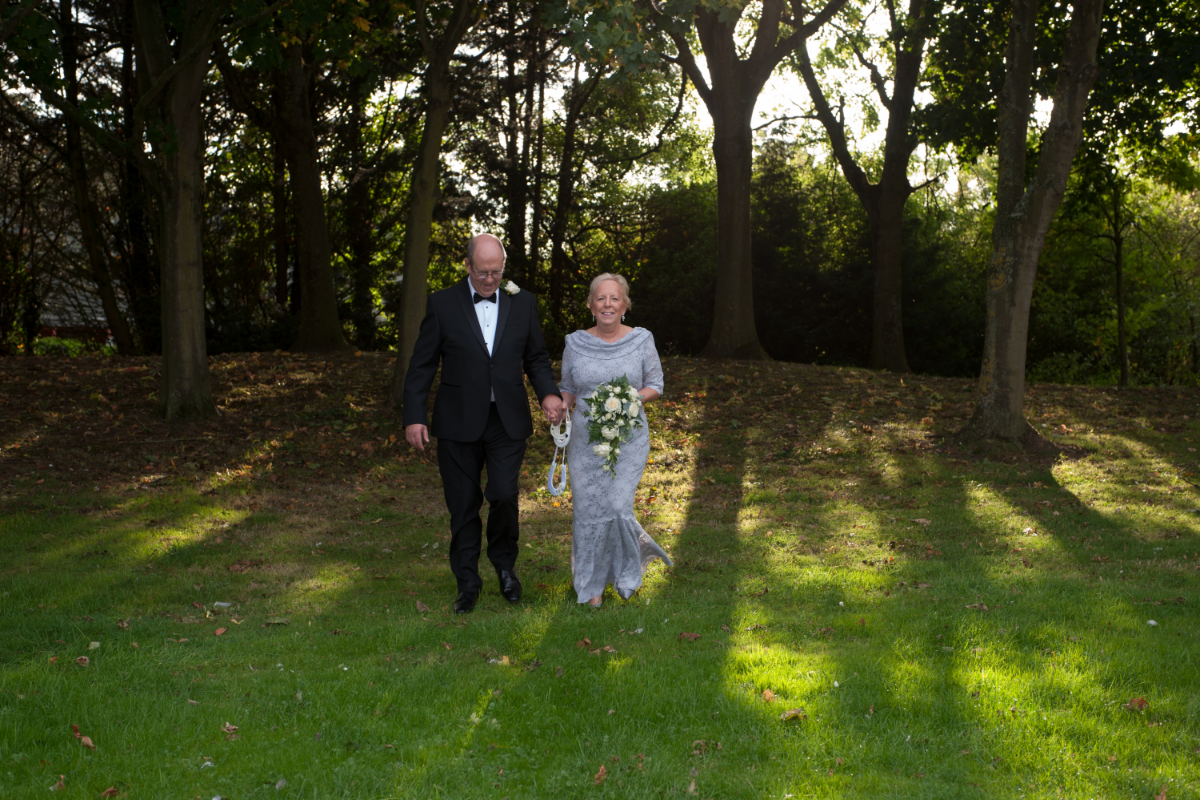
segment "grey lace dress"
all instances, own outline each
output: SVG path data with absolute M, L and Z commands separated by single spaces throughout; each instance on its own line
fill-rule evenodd
M 635 494 L 649 455 L 649 432 L 644 410 L 641 424 L 621 446 L 614 477 L 602 470 L 603 459 L 592 452 L 581 402 L 577 402 L 572 413 L 572 435 L 567 450 L 574 513 L 572 551 L 574 585 L 580 604 L 602 594 L 607 584 L 612 584 L 621 597 L 627 599 L 641 586 L 644 569 L 656 557 L 671 565 L 671 560 L 638 523 L 634 510 Z M 566 336 L 560 387 L 581 400 L 588 399 L 598 385 L 624 375 L 635 389 L 650 387 L 663 393 L 663 372 L 651 332 L 639 327 L 615 342 L 608 343 L 582 330 Z

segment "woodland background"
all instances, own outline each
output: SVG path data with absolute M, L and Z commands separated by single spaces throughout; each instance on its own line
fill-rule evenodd
M 798 3 L 638 3 L 321 0 L 242 2 L 29 0 L 4 4 L 0 155 L 0 355 L 102 350 L 127 354 L 164 353 L 164 331 L 191 315 L 203 329 L 202 356 L 237 351 L 400 348 L 428 292 L 458 281 L 463 244 L 473 232 L 495 231 L 508 245 L 508 278 L 538 295 L 551 352 L 586 319 L 584 299 L 591 276 L 611 269 L 629 276 L 635 300 L 629 322 L 650 327 L 665 354 L 747 355 L 713 346 L 723 262 L 719 177 L 749 190 L 749 298 L 738 303 L 761 347 L 750 354 L 804 363 L 878 366 L 944 376 L 979 375 L 997 187 L 996 118 L 1013 3 L 836 1 L 815 12 Z M 1094 86 L 1066 194 L 1040 256 L 1029 322 L 1027 372 L 1031 380 L 1060 383 L 1194 385 L 1200 380 L 1200 214 L 1195 136 L 1200 73 L 1196 2 L 1123 0 L 1105 4 Z M 739 117 L 754 150 L 750 175 L 721 175 L 723 45 L 731 49 L 730 76 L 745 64 L 803 86 L 784 108 Z M 1068 4 L 1048 1 L 1039 7 L 1033 92 L 1048 102 L 1069 17 Z M 199 132 L 197 209 L 181 207 L 191 124 Z M 194 233 L 197 280 L 164 276 Z M 899 198 L 894 222 L 881 221 L 878 202 L 889 190 Z M 1047 121 L 1042 112 L 1027 139 L 1032 165 Z M 894 287 L 881 285 L 881 257 L 896 259 Z M 896 309 L 892 335 L 879 322 L 881 302 Z M 755 62 L 765 41 L 776 60 Z

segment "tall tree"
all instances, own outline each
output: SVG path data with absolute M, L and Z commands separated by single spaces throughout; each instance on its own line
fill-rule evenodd
M 95 286 L 110 330 L 119 352 L 129 355 L 136 350 L 130 327 L 118 302 L 101 228 L 99 211 L 92 195 L 88 167 L 85 160 L 85 138 L 82 132 L 78 114 L 64 115 L 66 135 L 65 153 L 76 205 L 81 243 L 90 268 L 90 276 Z M 80 102 L 80 82 L 78 72 L 78 60 L 83 44 L 77 34 L 80 26 L 75 17 L 74 4 L 69 0 L 60 0 L 58 22 L 63 84 L 66 102 L 78 109 Z
M 158 194 L 158 249 L 161 279 L 163 352 L 159 412 L 168 420 L 216 417 L 217 413 L 208 373 L 201 241 L 204 139 L 201 106 L 212 44 L 220 34 L 218 23 L 224 4 L 185 0 L 179 14 L 159 0 L 135 0 L 135 34 L 145 66 L 145 81 L 148 87 L 140 99 L 158 135 L 151 137 L 152 158 L 145 162 L 149 180 Z
M 797 48 L 795 62 L 814 106 L 814 114 L 826 132 L 836 160 L 868 215 L 874 278 L 871 366 L 901 373 L 909 370 L 904 338 L 902 305 L 902 232 L 905 207 L 910 196 L 921 187 L 913 187 L 908 178 L 909 163 L 919 140 L 913 125 L 914 99 L 921 76 L 926 44 L 934 34 L 943 3 L 936 0 L 909 0 L 907 11 L 899 13 L 891 0 L 887 4 L 889 26 L 886 35 L 879 37 L 883 69 L 871 52 L 871 38 L 866 28 L 870 15 L 863 16 L 858 8 L 851 9 L 851 29 L 843 31 L 839 46 L 852 52 L 860 66 L 868 72 L 879 105 L 887 114 L 886 132 L 877 180 L 873 182 L 851 148 L 845 116 L 841 109 L 835 113 L 804 42 Z
M 217 59 L 233 106 L 270 135 L 286 160 L 291 189 L 291 208 L 296 224 L 300 326 L 292 350 L 303 351 L 339 350 L 347 348 L 338 313 L 329 222 L 322 182 L 323 169 L 317 134 L 319 112 L 317 105 L 322 76 L 334 63 L 353 61 L 373 27 L 366 4 L 347 4 L 333 0 L 309 0 L 303 3 L 292 3 L 280 11 L 271 23 L 244 37 L 231 55 L 221 48 Z
M 477 0 L 458 0 L 430 5 L 423 0 L 415 0 L 412 23 L 416 28 L 424 58 L 425 69 L 422 78 L 421 96 L 424 103 L 424 120 L 410 179 L 409 211 L 405 231 L 404 263 L 397 356 L 391 391 L 391 403 L 397 407 L 402 400 L 404 378 L 425 310 L 428 285 L 429 254 L 434 211 L 441 197 L 441 153 L 443 139 L 450 117 L 453 88 L 451 64 L 465 35 L 481 18 L 482 4 Z
M 1013 441 L 1038 437 L 1023 413 L 1029 311 L 1038 262 L 1048 229 L 1064 195 L 1073 160 L 1082 138 L 1082 124 L 1089 93 L 1098 76 L 1096 53 L 1101 30 L 1102 0 L 1080 0 L 1073 5 L 1054 92 L 1051 115 L 1041 143 L 1031 181 L 1027 172 L 1028 134 L 1034 99 L 1033 83 L 1039 0 L 1013 0 L 1003 86 L 997 101 L 999 134 L 998 141 L 997 209 L 987 274 L 987 310 L 983 359 L 976 408 L 964 431 L 965 436 Z
M 576 1 L 562 6 L 561 15 L 569 19 L 574 41 L 592 60 L 611 63 L 633 73 L 662 59 L 679 65 L 691 80 L 713 121 L 713 149 L 718 181 L 718 268 L 712 331 L 702 354 L 711 357 L 765 358 L 755 325 L 751 260 L 751 221 L 750 196 L 753 150 L 753 109 L 764 86 L 780 62 L 842 9 L 847 0 L 828 0 L 814 13 L 802 0 L 731 0 L 672 0 L 659 4 L 632 4 L 617 0 L 583 3 L 582 14 Z M 692 41 L 698 41 L 707 69 L 701 69 Z

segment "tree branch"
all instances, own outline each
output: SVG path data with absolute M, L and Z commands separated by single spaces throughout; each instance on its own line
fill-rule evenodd
M 694 55 L 685 36 L 675 31 L 666 31 L 676 47 L 679 55 L 674 59 L 692 82 L 705 105 L 711 109 L 713 100 L 713 93 L 711 88 L 707 83 L 695 60 Z
M 805 119 L 809 120 L 820 121 L 819 116 L 810 114 L 800 114 L 796 115 L 788 115 L 780 116 L 752 128 L 752 131 L 757 131 L 779 122 L 789 121 L 799 119 Z

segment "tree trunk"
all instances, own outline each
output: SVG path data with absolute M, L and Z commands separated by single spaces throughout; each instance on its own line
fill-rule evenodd
M 277 136 L 272 136 L 273 173 L 272 194 L 274 253 L 275 260 L 274 291 L 276 303 L 286 311 L 288 304 L 288 286 L 290 234 L 288 228 L 288 197 L 286 164 L 282 149 L 279 144 Z
M 564 122 L 553 218 L 550 233 L 550 293 L 549 310 L 551 317 L 561 329 L 566 330 L 567 323 L 565 309 L 571 266 L 564 245 L 572 208 L 574 204 L 574 190 L 578 173 L 575 164 L 578 129 L 583 110 L 603 77 L 605 71 L 601 68 L 583 85 L 578 82 L 578 67 L 566 99 L 566 117 Z
M 128 355 L 136 351 L 131 332 L 117 299 L 97 223 L 98 213 L 90 195 L 90 184 L 83 151 L 83 139 L 79 123 L 71 115 L 65 115 L 67 145 L 66 152 L 80 230 L 80 239 L 87 257 L 90 276 L 97 289 L 108 327 L 120 353 Z M 66 100 L 73 106 L 78 106 L 77 45 L 71 0 L 62 0 L 59 7 L 63 63 L 63 76 L 66 86 Z
M 403 394 L 403 381 L 425 311 L 428 283 L 429 249 L 434 211 L 441 198 L 440 177 L 440 155 L 442 140 L 448 120 L 451 85 L 445 76 L 427 77 L 426 92 L 427 104 L 421 138 L 410 181 L 410 205 L 406 227 L 403 282 L 401 288 L 400 334 L 391 397 L 392 406 L 399 407 Z
M 295 220 L 301 290 L 300 330 L 290 349 L 301 353 L 348 349 L 338 315 L 336 291 L 333 278 L 331 246 L 322 189 L 316 138 L 309 100 L 309 75 L 304 63 L 301 45 L 292 45 L 285 49 L 278 135 L 289 169 Z
M 1127 387 L 1129 383 L 1129 368 L 1126 323 L 1123 271 L 1124 236 L 1119 231 L 1113 241 L 1116 288 L 1118 335 L 1118 355 L 1120 366 L 1120 387 Z
M 121 162 L 120 198 L 121 224 L 119 228 L 123 263 L 121 281 L 125 289 L 136 330 L 141 353 L 161 353 L 161 315 L 160 278 L 152 246 L 150 217 L 150 197 L 146 190 L 144 179 L 134 158 L 126 153 Z M 134 126 L 134 110 L 138 99 L 137 78 L 135 71 L 134 15 L 133 0 L 125 0 L 121 20 L 120 43 L 122 54 L 121 79 L 122 105 L 122 137 L 125 142 L 134 142 L 139 135 Z
M 908 166 L 917 141 L 910 129 L 915 91 L 919 81 L 925 46 L 933 24 L 933 8 L 924 0 L 910 0 L 905 28 L 900 28 L 894 19 L 890 39 L 894 44 L 894 69 L 889 97 L 887 83 L 875 72 L 876 93 L 889 116 L 885 136 L 883 166 L 877 183 L 872 184 L 850 150 L 843 115 L 834 114 L 809 58 L 805 44 L 799 51 L 797 65 L 840 167 L 867 213 L 870 233 L 872 266 L 875 273 L 871 367 L 902 374 L 909 372 L 903 329 L 902 282 L 902 244 L 904 209 L 914 190 L 908 180 Z
M 350 177 L 346 191 L 347 235 L 350 256 L 353 286 L 352 308 L 356 345 L 362 349 L 374 349 L 376 336 L 375 303 L 372 291 L 373 283 L 371 228 L 373 216 L 369 207 L 369 185 L 364 146 L 361 133 L 367 123 L 364 107 L 363 84 L 361 80 L 352 80 L 350 88 L 352 94 L 349 138 L 350 160 Z
M 1032 84 L 1038 0 L 1014 0 L 1006 62 L 1006 79 L 997 103 L 999 118 L 997 209 L 993 232 L 993 252 L 987 268 L 987 310 L 983 359 L 976 410 L 962 434 L 968 437 L 1035 443 L 1037 435 L 1023 416 L 1029 314 L 1036 269 L 1047 231 L 1063 196 L 1073 160 L 1082 137 L 1082 120 L 1089 92 L 1097 77 L 1095 58 L 1099 38 L 1102 0 L 1079 0 L 1074 6 L 1055 91 L 1050 121 L 1043 140 L 1033 181 L 1025 187 L 1028 121 L 1033 107 Z
M 751 216 L 750 197 L 753 151 L 752 125 L 753 111 L 761 86 L 754 86 L 744 62 L 740 61 L 734 37 L 735 22 L 723 23 L 711 11 L 698 12 L 697 25 L 712 79 L 712 88 L 707 106 L 713 121 L 713 151 L 717 174 L 718 202 L 718 249 L 713 324 L 709 339 L 700 355 L 712 358 L 764 359 L 768 357 L 759 340 L 755 322 L 751 250 Z
M 781 39 L 780 32 L 785 0 L 762 0 L 753 41 L 748 45 L 738 33 L 738 12 L 697 7 L 694 24 L 707 64 L 707 71 L 699 68 L 686 35 L 675 26 L 664 29 L 679 51 L 678 60 L 709 111 L 714 127 L 713 149 L 718 177 L 718 266 L 712 332 L 701 354 L 708 357 L 767 358 L 756 331 L 752 285 L 750 194 L 753 150 L 751 123 L 756 98 L 780 61 L 822 26 L 845 5 L 846 0 L 830 0 L 806 22 L 791 20 L 792 32 Z M 791 3 L 793 9 L 804 10 L 804 4 Z M 739 56 L 743 50 L 749 50 L 746 59 Z
M 204 137 L 201 104 L 219 8 L 199 0 L 187 0 L 182 11 L 182 23 L 177 44 L 186 61 L 176 64 L 173 37 L 168 35 L 161 5 L 155 0 L 135 0 L 137 38 L 152 82 L 168 81 L 157 99 L 164 129 L 170 132 L 170 139 L 154 142 L 155 183 L 160 195 L 158 203 L 163 345 L 162 376 L 158 410 L 168 421 L 217 417 L 207 365 L 202 258 L 203 170 Z M 163 76 L 168 70 L 177 70 L 168 80 Z
M 390 399 L 393 406 L 399 408 L 402 400 L 404 379 L 425 311 L 428 283 L 429 250 L 434 210 L 441 197 L 440 176 L 440 156 L 442 141 L 449 118 L 452 86 L 449 74 L 450 62 L 465 34 L 479 18 L 479 0 L 457 0 L 451 18 L 436 41 L 431 38 L 425 22 L 425 2 L 417 0 L 416 7 L 426 64 L 424 87 L 425 118 L 420 141 L 410 180 L 410 201 L 405 236 L 404 273 L 401 291 L 400 334 Z

